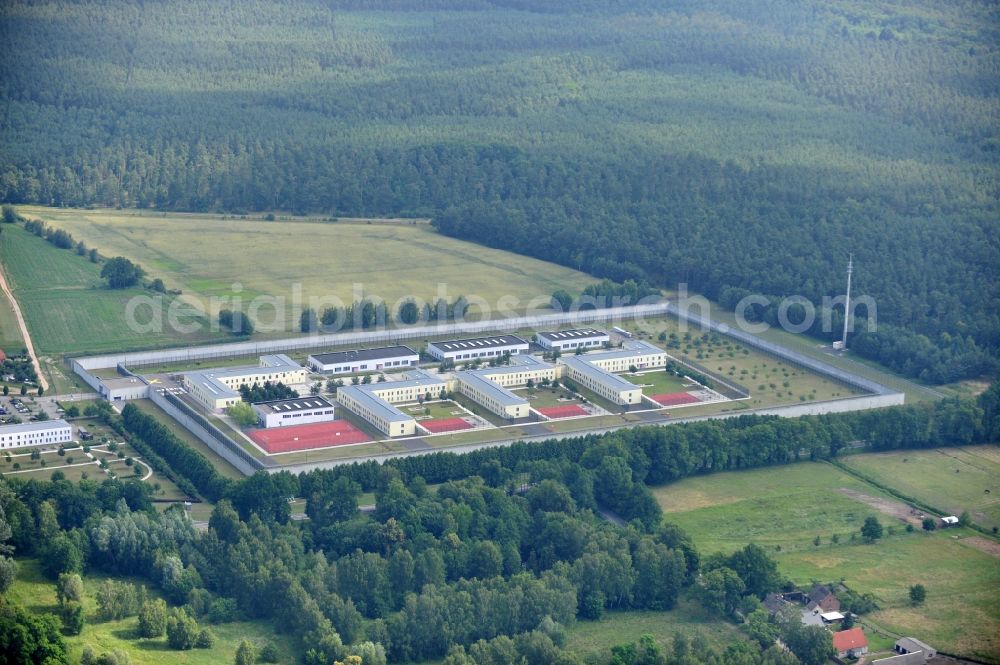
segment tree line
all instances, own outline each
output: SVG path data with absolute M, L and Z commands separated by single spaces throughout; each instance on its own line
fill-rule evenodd
M 0 78 L 5 105 L 0 134 L 6 160 L 0 172 L 0 201 L 234 212 L 277 210 L 349 216 L 418 214 L 431 217 L 442 233 L 549 260 L 619 282 L 630 279 L 672 288 L 681 282 L 715 300 L 732 288 L 780 298 L 797 293 L 815 304 L 842 291 L 847 253 L 855 252 L 857 293 L 874 297 L 886 338 L 858 344 L 859 352 L 927 381 L 949 381 L 994 368 L 1000 342 L 997 298 L 995 98 L 989 84 L 995 69 L 987 6 L 968 0 L 941 8 L 927 0 L 884 8 L 833 2 L 720 3 L 709 12 L 697 3 L 551 2 L 541 9 L 524 2 L 382 2 L 373 16 L 365 3 L 292 1 L 277 10 L 261 0 L 223 10 L 205 0 L 159 3 L 140 12 L 98 0 L 5 5 L 2 19 L 15 27 Z M 253 48 L 232 34 L 254 34 Z
M 243 617 L 265 619 L 292 637 L 306 665 L 316 665 L 356 655 L 366 664 L 438 658 L 461 664 L 478 654 L 514 653 L 533 663 L 579 663 L 579 656 L 561 647 L 565 627 L 617 609 L 670 609 L 685 594 L 720 617 L 753 616 L 764 596 L 786 584 L 763 549 L 751 544 L 730 555 L 702 557 L 682 530 L 664 521 L 648 486 L 702 473 L 829 457 L 858 439 L 874 450 L 916 446 L 962 445 L 989 437 L 996 430 L 998 394 L 995 385 L 977 401 L 952 400 L 865 412 L 793 419 L 751 416 L 477 451 L 402 458 L 300 474 L 261 472 L 235 483 L 217 478 L 206 460 L 132 405 L 105 418 L 133 441 L 143 441 L 218 500 L 206 533 L 198 533 L 179 507 L 160 514 L 153 509 L 148 486 L 136 480 L 46 482 L 5 477 L 0 482 L 0 541 L 19 555 L 38 556 L 51 579 L 97 570 L 140 577 L 159 590 L 174 608 L 161 623 L 162 611 L 131 599 L 138 590 L 109 586 L 102 604 L 152 630 L 163 623 L 169 642 L 182 649 L 198 645 L 205 622 Z M 716 654 L 720 663 L 795 663 L 769 647 L 779 633 L 800 663 L 820 664 L 830 650 L 817 633 L 784 624 L 759 621 L 750 626 L 759 643 Z M 47 643 L 46 624 L 13 609 L 0 612 L 0 639 L 13 630 L 58 651 L 59 638 Z M 648 644 L 619 645 L 612 662 L 631 662 Z M 308 521 L 291 521 L 288 496 L 304 496 Z M 357 504 L 362 490 L 375 492 L 375 512 L 362 515 Z M 619 528 L 597 515 L 602 506 L 618 511 L 628 522 Z M 0 559 L 0 580 L 11 580 L 16 563 Z M 64 626 L 77 624 L 71 603 L 62 618 Z

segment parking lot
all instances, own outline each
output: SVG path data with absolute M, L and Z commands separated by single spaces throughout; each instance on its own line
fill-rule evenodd
M 64 417 L 64 411 L 59 402 L 69 404 L 73 400 L 67 400 L 64 396 L 60 396 L 59 401 L 54 397 L 45 396 L 39 397 L 30 394 L 23 397 L 17 394 L 6 396 L 0 395 L 0 424 L 9 423 L 14 417 L 18 418 L 23 422 L 28 422 L 36 418 L 39 413 L 44 411 L 50 420 Z

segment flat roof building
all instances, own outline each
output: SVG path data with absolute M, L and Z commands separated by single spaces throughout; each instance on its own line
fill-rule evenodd
M 599 348 L 610 341 L 609 333 L 589 327 L 588 329 L 578 329 L 550 332 L 541 332 L 537 333 L 538 344 L 547 350 L 574 351 L 579 348 L 588 349 Z
M 68 422 L 62 419 L 52 420 L 0 426 L 0 449 L 10 449 L 31 446 L 53 445 L 72 441 L 72 428 Z
M 390 369 L 416 367 L 419 361 L 419 354 L 409 347 L 401 345 L 397 346 L 317 354 L 308 356 L 307 364 L 315 371 L 326 374 L 351 374 Z
M 252 407 L 258 417 L 258 421 L 264 428 L 270 428 L 330 421 L 334 419 L 334 405 L 322 396 L 309 396 L 303 397 L 268 401 L 253 404 Z
M 213 369 L 184 374 L 183 382 L 190 395 L 208 410 L 213 411 L 223 409 L 243 401 L 238 391 L 240 386 L 266 383 L 292 385 L 305 383 L 307 379 L 307 370 L 284 354 L 261 355 L 258 366 Z
M 560 359 L 560 363 L 567 367 L 567 377 L 615 404 L 626 406 L 642 403 L 642 389 L 616 374 L 627 371 L 633 366 L 638 369 L 666 366 L 667 354 L 656 346 L 640 340 L 626 340 L 621 350 L 610 351 L 584 356 L 571 356 Z
M 100 379 L 99 394 L 105 399 L 112 402 L 136 399 L 143 399 L 148 397 L 149 393 L 149 386 L 146 382 L 139 378 L 131 376 L 123 376 L 125 377 L 104 378 Z
M 500 357 L 507 353 L 514 355 L 528 351 L 529 346 L 526 341 L 514 335 L 497 335 L 486 337 L 463 339 L 429 343 L 427 347 L 427 353 L 438 360 L 450 360 L 454 362 L 467 361 Z
M 455 376 L 459 391 L 492 412 L 505 418 L 512 419 L 527 418 L 530 414 L 530 405 L 527 399 L 512 392 L 507 388 L 527 385 L 528 380 L 537 383 L 545 379 L 552 380 L 557 379 L 557 368 L 530 355 L 525 354 L 511 357 L 511 365 L 483 369 L 457 372 Z
M 345 386 L 338 389 L 337 398 L 341 405 L 362 418 L 390 437 L 409 436 L 416 434 L 416 421 L 412 416 L 397 409 L 394 404 L 418 402 L 421 397 L 435 399 L 448 390 L 448 384 L 436 375 L 417 369 L 405 373 L 406 379 L 379 383 Z

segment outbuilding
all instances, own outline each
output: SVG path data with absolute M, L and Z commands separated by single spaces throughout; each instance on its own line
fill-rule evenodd
M 334 419 L 334 405 L 323 397 L 313 396 L 268 401 L 253 404 L 252 408 L 258 417 L 258 421 L 264 428 L 270 428 L 329 421 Z

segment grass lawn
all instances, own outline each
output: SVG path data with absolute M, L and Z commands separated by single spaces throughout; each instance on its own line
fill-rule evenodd
M 1000 448 L 993 446 L 900 451 L 848 456 L 841 459 L 845 464 L 888 486 L 944 512 L 958 515 L 967 509 L 976 523 L 989 529 L 1000 525 Z
M 62 250 L 14 225 L 7 225 L 0 237 L 0 264 L 20 305 L 39 355 L 106 351 L 205 342 L 223 336 L 206 332 L 183 335 L 171 332 L 166 326 L 159 332 L 132 330 L 126 323 L 126 306 L 131 298 L 153 295 L 141 289 L 109 290 L 99 275 L 101 268 L 69 250 Z M 165 305 L 172 297 L 163 295 Z
M 699 364 L 726 380 L 738 383 L 750 391 L 751 398 L 742 402 L 743 408 L 757 408 L 810 401 L 826 400 L 849 396 L 855 393 L 853 389 L 802 368 L 750 349 L 727 337 L 713 333 L 705 333 L 693 327 L 684 332 L 677 319 L 672 318 L 648 319 L 642 326 L 636 322 L 626 322 L 621 326 L 640 338 L 666 349 L 670 355 Z M 685 415 L 694 413 L 685 408 Z M 665 337 L 662 342 L 659 338 L 662 333 Z
M 293 285 L 299 285 L 306 305 L 310 297 L 334 296 L 347 303 L 357 299 L 356 284 L 368 295 L 378 295 L 392 305 L 407 295 L 432 300 L 438 297 L 438 283 L 447 284 L 447 298 L 479 296 L 495 308 L 500 296 L 512 295 L 521 299 L 522 309 L 532 297 L 547 296 L 560 287 L 576 292 L 594 279 L 588 275 L 557 265 L 439 235 L 426 224 L 321 223 L 295 220 L 268 221 L 225 219 L 217 215 L 167 215 L 142 211 L 95 211 L 56 209 L 20 206 L 20 214 L 43 219 L 55 228 L 63 228 L 107 256 L 122 255 L 134 260 L 169 286 L 203 298 L 232 296 L 234 284 L 239 282 L 244 303 L 261 294 L 291 299 Z M 299 311 L 289 307 L 284 321 L 297 326 Z M 271 310 L 262 315 L 270 318 Z
M 772 327 L 757 336 L 763 339 L 779 344 L 834 366 L 881 383 L 894 389 L 906 393 L 906 402 L 921 401 L 934 401 L 941 398 L 940 390 L 921 385 L 903 377 L 874 362 L 859 357 L 849 353 L 845 355 L 833 355 L 824 343 L 806 335 L 790 333 L 779 328 Z M 711 311 L 711 317 L 716 321 L 730 325 L 737 325 L 735 314 L 718 305 L 714 305 Z
M 260 621 L 236 622 L 218 625 L 202 624 L 216 636 L 214 648 L 177 651 L 168 649 L 165 637 L 154 639 L 140 639 L 135 635 L 136 617 L 106 622 L 97 620 L 95 595 L 99 585 L 107 576 L 95 573 L 84 575 L 86 596 L 84 604 L 86 625 L 79 636 L 66 637 L 71 662 L 77 662 L 85 645 L 90 645 L 98 654 L 114 649 L 128 650 L 133 665 L 158 665 L 166 662 L 178 665 L 212 665 L 232 662 L 235 651 L 240 641 L 246 637 L 262 643 L 273 642 L 278 648 L 281 656 L 280 661 L 286 663 L 295 662 L 288 639 L 274 632 L 270 624 Z M 19 559 L 17 580 L 8 592 L 10 598 L 37 613 L 48 612 L 55 613 L 58 608 L 54 583 L 43 576 L 38 561 L 30 559 Z M 145 584 L 152 597 L 159 595 L 144 580 L 132 579 L 135 584 Z
M 736 625 L 710 616 L 697 604 L 681 600 L 676 609 L 668 611 L 634 611 L 610 612 L 597 621 L 578 621 L 567 629 L 566 648 L 588 659 L 592 658 L 599 662 L 608 662 L 611 646 L 636 642 L 644 634 L 651 634 L 659 645 L 670 648 L 674 635 L 680 633 L 690 638 L 699 633 L 711 643 L 721 648 L 745 638 Z
M 93 461 L 87 458 L 81 447 L 66 449 L 66 456 L 59 456 L 54 449 L 42 453 L 38 461 L 30 459 L 30 449 L 20 449 L 29 455 L 12 456 L 11 462 L 7 462 L 5 457 L 0 456 L 0 474 L 7 474 L 20 479 L 50 480 L 53 472 L 57 470 L 61 471 L 67 480 L 75 482 L 86 479 L 101 482 L 109 476 L 94 462 L 100 459 L 108 460 L 109 469 L 117 474 L 120 479 L 124 480 L 135 477 L 133 467 L 126 464 L 124 460 L 102 446 L 90 449 L 95 458 Z M 154 470 L 145 481 L 154 486 L 153 500 L 181 501 L 189 498 L 174 483 Z M 120 443 L 118 450 L 126 456 L 137 457 L 136 453 L 127 443 Z M 149 467 L 140 464 L 144 477 L 149 471 Z M 19 465 L 19 469 L 14 469 L 15 462 Z M 66 463 L 72 457 L 72 464 Z
M 582 403 L 578 397 L 561 387 L 557 389 L 536 387 L 532 389 L 520 389 L 515 392 L 529 400 L 531 408 L 542 408 L 571 405 Z
M 465 411 L 454 402 L 448 400 L 443 401 L 434 401 L 426 403 L 422 405 L 417 404 L 400 407 L 400 410 L 413 416 L 418 419 L 443 419 L 457 417 L 467 415 Z
M 666 394 L 699 389 L 700 386 L 670 373 L 665 370 L 656 370 L 637 374 L 625 373 L 620 376 L 626 380 L 636 385 L 645 386 L 644 393 L 648 395 Z
M 827 464 L 804 462 L 798 464 L 694 477 L 654 489 L 654 493 L 664 511 L 666 520 L 676 523 L 689 532 L 701 551 L 708 553 L 719 551 L 732 552 L 752 540 L 774 553 L 779 546 L 783 551 L 815 548 L 813 541 L 818 534 L 825 543 L 836 533 L 845 543 L 853 532 L 858 532 L 866 516 L 875 515 L 886 525 L 901 523 L 840 492 L 841 487 L 880 497 L 885 496 L 865 483 Z

